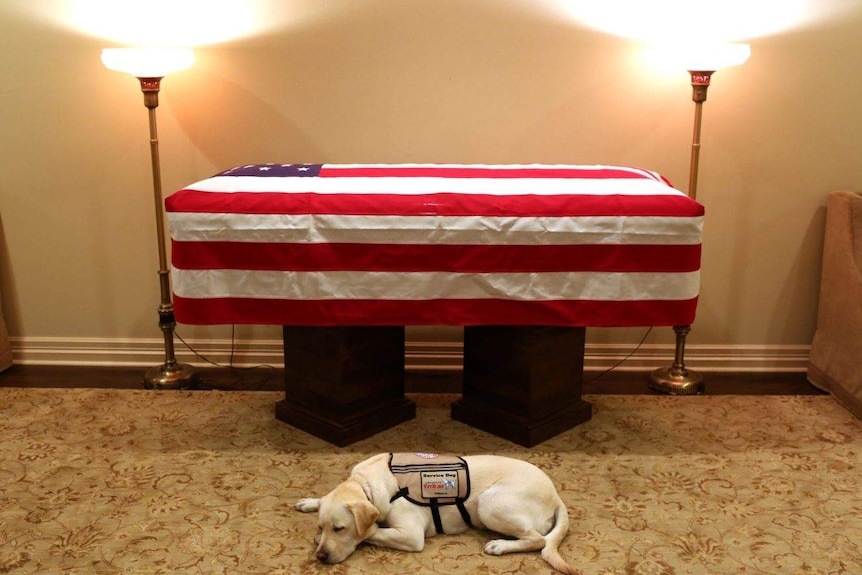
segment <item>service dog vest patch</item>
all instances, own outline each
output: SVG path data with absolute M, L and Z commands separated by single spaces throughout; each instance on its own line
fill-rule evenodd
M 389 466 L 398 483 L 399 490 L 390 501 L 403 497 L 413 504 L 430 507 L 437 532 L 444 533 L 438 507 L 448 505 L 456 505 L 465 523 L 471 525 L 470 517 L 463 503 L 470 496 L 470 484 L 469 469 L 465 460 L 456 456 L 444 456 L 431 453 L 391 453 Z

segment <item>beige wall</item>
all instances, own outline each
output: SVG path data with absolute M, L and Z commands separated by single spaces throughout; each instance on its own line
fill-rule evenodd
M 636 43 L 539 13 L 534 2 L 381 0 L 299 1 L 311 17 L 261 36 L 198 48 L 196 66 L 164 80 L 159 117 L 164 186 L 167 192 L 237 164 L 252 162 L 361 162 L 600 163 L 643 166 L 663 173 L 683 190 L 687 184 L 693 108 L 687 74 L 668 76 L 643 68 Z M 114 43 L 63 28 L 21 9 L 22 1 L 0 0 L 0 160 L 0 275 L 3 305 L 11 335 L 23 346 L 41 338 L 125 340 L 157 338 L 158 285 L 145 108 L 135 79 L 103 68 L 98 51 Z M 836 189 L 862 190 L 862 81 L 856 71 L 862 54 L 862 5 L 841 18 L 751 41 L 753 56 L 747 65 L 717 72 L 706 103 L 698 199 L 706 205 L 701 305 L 689 343 L 695 345 L 807 346 L 815 328 L 820 258 L 827 192 Z M 643 330 L 591 330 L 591 342 L 636 343 Z M 180 327 L 180 334 L 193 339 L 225 337 L 227 330 Z M 240 328 L 240 338 L 278 338 L 274 328 Z M 453 330 L 431 331 L 421 337 L 455 338 Z M 669 329 L 651 335 L 651 342 L 671 342 Z

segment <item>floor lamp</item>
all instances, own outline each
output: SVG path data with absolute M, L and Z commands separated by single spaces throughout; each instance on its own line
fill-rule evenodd
M 667 54 L 667 59 L 656 53 L 655 58 L 667 61 L 679 58 L 677 54 L 686 54 L 687 60 L 682 64 L 691 76 L 692 97 L 695 107 L 693 137 L 692 142 L 688 194 L 693 200 L 696 196 L 699 162 L 702 115 L 702 108 L 706 98 L 712 75 L 719 69 L 744 63 L 750 57 L 750 49 L 749 45 L 733 44 L 717 45 L 695 54 L 690 51 L 675 51 Z M 690 325 L 673 326 L 676 338 L 674 362 L 671 366 L 655 370 L 650 375 L 650 387 L 658 391 L 675 395 L 693 395 L 703 393 L 705 386 L 703 376 L 695 371 L 686 368 L 684 358 L 686 338 L 691 329 Z
M 149 389 L 183 389 L 194 387 L 200 379 L 194 367 L 176 362 L 174 347 L 174 332 L 176 325 L 171 295 L 170 276 L 167 259 L 164 216 L 156 116 L 161 79 L 169 73 L 187 69 L 195 59 L 190 49 L 154 49 L 118 48 L 103 50 L 101 58 L 104 65 L 112 70 L 128 73 L 139 79 L 149 117 L 149 123 L 152 175 L 159 257 L 159 273 L 161 300 L 158 310 L 160 328 L 163 333 L 165 360 L 162 365 L 153 367 L 144 373 L 144 385 Z

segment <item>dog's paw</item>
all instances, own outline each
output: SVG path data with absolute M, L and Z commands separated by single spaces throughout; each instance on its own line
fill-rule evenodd
M 504 554 L 507 546 L 507 541 L 503 540 L 490 540 L 484 547 L 484 551 L 486 554 L 498 556 Z
M 319 499 L 315 498 L 304 498 L 297 501 L 294 507 L 298 510 L 302 512 L 315 512 L 319 510 Z

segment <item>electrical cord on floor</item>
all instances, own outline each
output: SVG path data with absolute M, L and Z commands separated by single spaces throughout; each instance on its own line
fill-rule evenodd
M 215 367 L 222 368 L 226 368 L 239 373 L 246 371 L 250 371 L 262 369 L 267 369 L 274 370 L 276 367 L 266 364 L 262 364 L 246 367 L 237 367 L 233 365 L 235 353 L 235 337 L 236 325 L 231 325 L 231 344 L 229 362 L 227 365 L 216 362 L 211 360 L 196 350 L 177 333 L 175 332 L 176 337 L 196 356 L 203 361 Z M 650 326 L 636 346 L 629 354 L 610 367 L 587 380 L 584 382 L 589 382 L 597 380 L 603 377 L 617 368 L 636 354 L 640 349 L 652 331 L 654 326 Z M 198 386 L 199 389 L 225 390 L 225 387 L 211 385 L 206 387 Z M 236 386 L 244 383 L 244 378 L 239 376 L 228 386 Z M 257 386 L 267 381 L 269 376 L 246 385 Z
M 270 379 L 271 375 L 251 382 L 246 382 L 243 376 L 243 372 L 249 372 L 262 369 L 275 370 L 275 367 L 267 364 L 262 364 L 245 367 L 238 367 L 233 365 L 235 355 L 236 343 L 236 326 L 231 324 L 231 341 L 229 361 L 227 365 L 216 362 L 208 358 L 196 350 L 175 331 L 176 338 L 197 357 L 206 363 L 215 367 L 228 369 L 237 374 L 235 379 L 227 384 L 223 385 L 198 385 L 196 389 L 207 390 L 218 390 L 223 391 L 229 389 L 236 389 L 241 385 L 251 389 L 255 389 Z
M 594 381 L 606 375 L 618 367 L 623 363 L 628 360 L 636 354 L 642 346 L 653 329 L 654 326 L 650 326 L 645 333 L 633 351 L 609 368 L 590 378 L 586 382 Z

